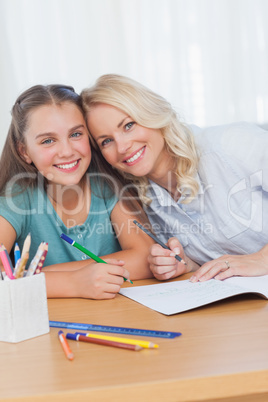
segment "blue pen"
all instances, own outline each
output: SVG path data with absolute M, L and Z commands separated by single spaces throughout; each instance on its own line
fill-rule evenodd
M 16 266 L 17 262 L 21 257 L 20 249 L 18 244 L 16 241 L 14 249 L 14 251 L 15 266 Z

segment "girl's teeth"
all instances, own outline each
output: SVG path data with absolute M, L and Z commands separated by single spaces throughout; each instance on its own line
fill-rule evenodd
M 59 167 L 61 169 L 69 169 L 77 165 L 78 161 L 74 162 L 69 164 L 59 165 L 56 166 Z
M 142 153 L 144 149 L 144 147 L 132 157 L 126 160 L 127 163 L 134 162 Z

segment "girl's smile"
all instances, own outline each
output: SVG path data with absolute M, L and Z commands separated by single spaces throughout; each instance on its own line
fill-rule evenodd
M 75 171 L 77 168 L 80 160 L 81 159 L 77 160 L 76 161 L 64 164 L 54 165 L 56 167 L 60 169 L 62 169 L 66 171 L 66 172 Z

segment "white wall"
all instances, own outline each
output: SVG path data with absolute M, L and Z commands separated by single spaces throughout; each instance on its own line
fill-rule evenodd
M 263 124 L 268 122 L 268 26 L 267 22 L 268 0 L 74 0 L 0 0 L 0 77 L 1 87 L 0 152 L 5 139 L 10 120 L 10 110 L 17 96 L 28 87 L 35 84 L 63 83 L 74 86 L 77 91 L 93 83 L 98 76 L 105 73 L 117 73 L 131 76 L 166 97 L 188 121 L 200 125 L 220 124 L 240 120 L 247 120 Z

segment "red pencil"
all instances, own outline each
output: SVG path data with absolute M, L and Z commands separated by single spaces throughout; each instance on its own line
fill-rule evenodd
M 86 336 L 83 335 L 67 333 L 66 338 L 68 339 L 85 342 L 92 343 L 120 348 L 136 351 L 143 349 L 140 345 L 136 345 L 119 342 L 95 338 L 90 338 Z

